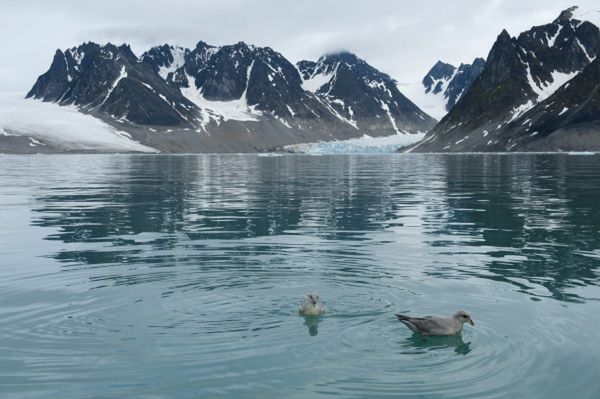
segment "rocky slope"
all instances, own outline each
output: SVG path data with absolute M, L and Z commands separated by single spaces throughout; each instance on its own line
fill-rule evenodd
M 600 58 L 597 58 L 566 84 L 560 88 L 551 96 L 509 124 L 499 132 L 497 141 L 490 145 L 495 147 L 502 142 L 509 143 L 508 151 L 517 148 L 526 151 L 600 151 Z
M 520 151 L 524 142 L 516 138 L 519 131 L 513 122 L 541 103 L 578 74 L 600 54 L 600 30 L 592 23 L 575 18 L 576 7 L 562 12 L 552 23 L 532 28 L 513 39 L 505 30 L 499 36 L 489 54 L 483 70 L 467 92 L 422 142 L 413 147 L 409 151 L 448 151 L 452 152 L 469 151 Z M 529 143 L 527 149 L 535 149 L 535 144 Z

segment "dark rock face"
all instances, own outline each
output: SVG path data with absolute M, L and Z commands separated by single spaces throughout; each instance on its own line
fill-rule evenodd
M 506 125 L 513 121 L 544 100 L 563 84 L 585 68 L 600 53 L 600 30 L 590 22 L 577 20 L 572 17 L 574 9 L 565 10 L 553 23 L 536 27 L 520 34 L 517 38 L 511 38 L 506 30 L 501 33 L 490 52 L 482 72 L 467 92 L 421 143 L 413 147 L 412 151 L 493 151 L 518 150 L 520 145 L 515 145 L 515 139 L 501 134 Z
M 253 60 L 252 51 L 245 43 L 241 42 L 231 46 L 225 46 L 215 53 L 208 61 L 206 65 L 198 73 L 195 80 L 196 87 L 201 88 L 205 98 L 209 100 L 218 101 L 228 101 L 239 99 L 242 95 L 247 86 L 248 72 L 249 68 Z
M 112 91 L 106 101 L 101 105 L 100 110 L 110 115 L 122 115 L 129 121 L 136 124 L 149 125 L 177 126 L 186 124 L 190 120 L 178 112 L 176 105 L 168 106 L 165 100 L 155 94 L 155 91 L 145 85 L 138 80 L 130 79 L 122 79 L 119 83 Z
M 304 60 L 298 62 L 297 66 L 303 80 L 308 80 L 313 74 L 316 66 L 316 62 Z

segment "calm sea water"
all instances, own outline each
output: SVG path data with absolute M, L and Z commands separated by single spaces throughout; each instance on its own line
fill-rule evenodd
M 43 398 L 382 398 L 599 398 L 600 390 L 600 155 L 414 155 L 350 156 L 140 156 L 134 155 L 0 156 L 0 396 L 4 399 Z M 471 311 L 476 327 L 466 326 L 462 337 L 421 339 L 395 320 L 394 313 L 450 314 L 461 307 Z M 305 320 L 296 313 L 304 293 L 318 290 L 330 312 L 319 320 Z

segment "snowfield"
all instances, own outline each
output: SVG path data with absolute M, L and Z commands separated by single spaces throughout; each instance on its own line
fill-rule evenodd
M 404 133 L 400 133 L 395 135 L 383 137 L 371 137 L 366 135 L 362 137 L 348 140 L 334 141 L 314 143 L 307 143 L 285 146 L 284 149 L 291 152 L 305 154 L 340 154 L 353 153 L 357 154 L 364 153 L 392 153 L 401 148 L 417 143 L 425 137 L 425 133 L 418 133 L 412 134 Z
M 424 112 L 439 121 L 447 114 L 446 105 L 447 100 L 444 96 L 445 89 L 438 94 L 428 93 L 425 92 L 425 88 L 422 82 L 412 82 L 410 83 L 399 83 L 397 86 L 401 93 L 403 94 Z
M 79 112 L 75 106 L 60 106 L 56 104 L 36 100 L 26 99 L 24 93 L 0 93 L 0 136 L 19 136 L 28 137 L 31 147 L 42 146 L 49 144 L 68 150 L 77 151 L 130 152 L 159 152 L 154 149 L 143 145 L 131 139 L 129 135 L 112 127 L 98 119 Z

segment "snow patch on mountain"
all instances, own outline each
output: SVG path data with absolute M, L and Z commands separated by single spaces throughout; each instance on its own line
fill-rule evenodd
M 315 94 L 321 87 L 330 82 L 334 74 L 332 73 L 317 73 L 313 75 L 308 79 L 304 80 L 302 86 L 304 90 L 309 91 Z
M 213 119 L 218 124 L 224 121 L 230 120 L 245 121 L 257 121 L 262 114 L 261 112 L 254 109 L 248 105 L 246 97 L 247 88 L 239 99 L 230 101 L 218 101 L 206 100 L 200 90 L 195 87 L 194 83 L 194 78 L 187 74 L 187 79 L 191 86 L 181 88 L 181 93 L 200 108 L 202 113 L 202 126 L 205 130 L 207 124 Z M 248 75 L 250 74 L 251 66 L 248 70 Z
M 0 131 L 4 135 L 11 135 L 29 137 L 31 147 L 44 145 L 44 143 L 51 144 L 65 149 L 78 151 L 104 151 L 117 152 L 121 151 L 150 152 L 159 152 L 154 149 L 143 145 L 131 139 L 129 135 L 110 126 L 98 119 L 82 113 L 74 106 L 61 106 L 55 103 L 45 102 L 30 99 L 26 100 L 22 93 L 0 93 Z
M 329 112 L 341 121 L 350 125 L 354 128 L 358 129 L 357 121 L 352 118 L 346 118 L 335 109 L 335 104 L 342 107 L 342 109 L 345 109 L 345 104 L 342 100 L 338 99 L 331 99 L 327 97 L 322 98 L 319 96 L 314 97 L 325 106 Z M 348 109 L 352 112 L 351 108 Z
M 390 111 L 389 106 L 384 102 L 382 101 L 380 102 L 381 106 L 382 110 L 383 110 L 386 112 L 389 119 L 393 127 L 397 134 L 399 134 L 401 133 L 398 128 L 396 124 L 395 120 L 392 115 Z
M 163 79 L 167 79 L 168 75 L 171 73 L 173 73 L 182 66 L 184 65 L 185 61 L 185 56 L 186 50 L 182 47 L 178 46 L 170 47 L 170 51 L 173 58 L 173 62 L 168 65 L 160 66 L 158 73 Z
M 554 47 L 556 40 L 560 34 L 563 28 L 563 25 L 559 25 L 558 28 L 557 32 L 551 37 L 547 37 L 548 41 L 547 40 L 548 46 L 550 48 Z
M 530 109 L 534 107 L 535 104 L 530 100 L 527 102 L 517 107 L 513 110 L 511 114 L 512 114 L 511 119 L 507 122 L 509 123 L 515 120 Z M 502 128 L 499 124 L 498 129 Z
M 426 113 L 439 121 L 449 112 L 446 109 L 447 98 L 444 97 L 444 91 L 434 94 L 433 92 L 427 93 L 424 90 L 422 82 L 414 82 L 412 83 L 402 83 L 398 84 L 399 90 L 410 100 Z
M 119 76 L 116 78 L 108 92 L 102 103 L 103 105 L 110 96 L 112 92 L 116 87 L 121 80 L 127 77 L 127 72 L 125 66 L 122 66 Z M 151 87 L 150 88 L 154 91 Z
M 538 84 L 534 82 L 530 79 L 530 84 L 532 88 L 537 95 L 538 96 L 537 101 L 542 102 L 553 94 L 559 88 L 569 81 L 579 73 L 579 71 L 575 71 L 570 73 L 564 73 L 556 71 L 551 73 L 553 81 L 549 83 L 545 84 Z

